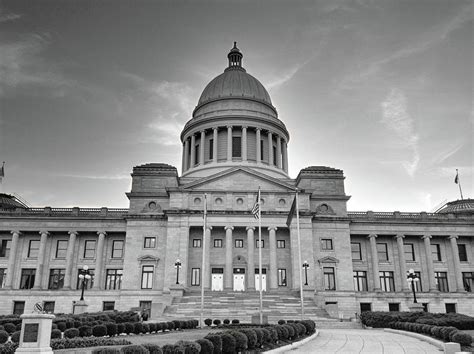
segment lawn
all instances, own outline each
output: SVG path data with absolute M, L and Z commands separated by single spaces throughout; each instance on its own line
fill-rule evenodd
M 138 344 L 151 343 L 156 344 L 160 346 L 167 344 L 174 344 L 180 340 L 189 341 L 194 341 L 200 339 L 204 337 L 214 329 L 208 328 L 203 329 L 191 329 L 179 331 L 161 332 L 157 334 L 136 335 L 130 336 L 131 335 L 120 337 L 128 340 L 134 344 Z

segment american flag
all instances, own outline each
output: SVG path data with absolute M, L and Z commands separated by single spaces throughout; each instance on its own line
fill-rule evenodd
M 253 214 L 255 219 L 259 219 L 260 205 L 259 200 L 260 202 L 260 189 L 259 189 L 255 203 L 253 207 L 252 208 L 251 213 Z

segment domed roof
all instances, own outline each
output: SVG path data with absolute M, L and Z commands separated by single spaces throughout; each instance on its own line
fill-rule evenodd
M 462 200 L 458 200 L 451 202 L 449 202 L 440 210 L 436 213 L 445 214 L 450 214 L 448 213 L 457 214 L 474 214 L 474 199 L 460 199 Z
M 14 196 L 8 194 L 0 193 L 0 209 L 11 209 L 20 208 L 25 209 L 27 206 L 21 202 Z

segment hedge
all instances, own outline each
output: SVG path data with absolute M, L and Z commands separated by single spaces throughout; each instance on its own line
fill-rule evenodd
M 201 350 L 200 353 L 203 354 L 213 354 L 214 352 L 214 346 L 212 342 L 209 339 L 204 338 L 196 340 L 196 342 L 201 346 Z
M 9 333 L 3 330 L 0 330 L 0 344 L 6 343 L 7 342 L 9 337 Z
M 152 343 L 146 343 L 141 345 L 148 350 L 150 354 L 162 354 L 163 352 L 160 346 L 157 345 Z
M 64 349 L 79 348 L 102 346 L 128 345 L 132 343 L 124 339 L 96 338 L 98 337 L 88 337 L 86 338 L 71 338 L 57 339 L 51 340 L 51 348 L 54 350 Z
M 222 352 L 222 348 L 223 344 L 221 336 L 216 334 L 208 334 L 204 339 L 211 341 L 214 347 L 214 354 L 221 354 Z
M 0 353 L 3 354 L 14 354 L 16 349 L 18 348 L 18 343 L 13 343 L 9 342 L 2 345 L 0 345 Z

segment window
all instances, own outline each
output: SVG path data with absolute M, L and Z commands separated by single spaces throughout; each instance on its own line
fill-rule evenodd
M 156 237 L 145 237 L 144 240 L 144 248 L 155 248 L 156 246 Z
M 223 239 L 214 239 L 214 248 L 222 248 L 223 243 L 222 240 Z
M 35 280 L 35 277 L 36 269 L 22 269 L 20 284 L 20 289 L 29 289 L 33 288 Z
M 431 244 L 432 256 L 433 260 L 436 261 L 440 261 L 442 260 L 441 255 L 440 244 Z
M 456 313 L 456 303 L 445 303 L 446 314 L 447 313 Z
M 154 266 L 150 266 L 148 265 L 142 267 L 142 277 L 141 288 L 144 289 L 152 289 L 153 284 L 153 280 Z
M 89 268 L 89 275 L 92 277 L 86 282 L 85 287 L 85 289 L 89 289 L 93 288 L 94 283 L 94 279 L 95 271 L 94 269 Z M 79 273 L 80 275 L 79 268 L 78 273 L 76 289 L 81 289 L 82 287 L 82 279 L 79 278 Z
M 104 301 L 103 304 L 103 311 L 114 311 L 115 309 L 115 301 Z
M 400 310 L 400 304 L 398 303 L 390 303 L 388 304 L 389 306 L 389 312 L 399 312 Z
M 419 281 L 415 282 L 414 281 L 415 287 L 415 292 L 422 292 L 422 284 L 421 275 L 420 271 L 415 271 L 415 275 L 418 277 Z M 411 291 L 411 288 L 410 289 Z
M 93 258 L 95 257 L 96 241 L 94 240 L 87 240 L 85 241 L 84 252 L 84 258 Z
M 235 242 L 235 248 L 243 248 L 243 239 L 236 239 Z
M 25 303 L 25 301 L 14 301 L 13 312 L 13 314 L 18 315 L 20 315 L 24 313 Z
M 360 309 L 361 313 L 366 312 L 370 312 L 371 310 L 371 303 L 360 303 Z
M 464 244 L 458 244 L 458 248 L 459 258 L 461 262 L 466 262 L 468 261 L 467 254 L 466 245 Z
M 201 239 L 193 239 L 193 248 L 201 248 Z
M 64 285 L 65 269 L 50 269 L 49 282 L 48 289 L 56 290 L 59 289 L 63 288 Z
M 195 146 L 195 165 L 198 165 L 199 164 L 200 152 L 200 146 L 201 145 L 197 144 Z
M 391 292 L 395 291 L 394 278 L 393 272 L 391 271 L 380 271 L 379 273 L 381 290 L 387 292 Z
M 354 289 L 356 291 L 368 291 L 367 280 L 367 272 L 365 271 L 353 271 Z
M 199 286 L 200 284 L 200 268 L 192 268 L 191 277 L 191 286 Z
M 388 255 L 387 243 L 378 243 L 376 244 L 378 257 L 379 262 L 386 262 L 389 260 Z
M 336 290 L 335 278 L 334 267 L 323 267 L 324 278 L 325 290 Z
M 410 243 L 405 243 L 404 246 L 405 260 L 408 261 L 415 261 L 414 244 Z
M 359 243 L 351 243 L 351 249 L 352 259 L 355 260 L 362 260 L 361 248 L 361 244 Z
M 437 289 L 441 292 L 449 292 L 448 281 L 447 276 L 447 272 L 435 272 L 435 278 L 437 286 Z
M 0 268 L 0 289 L 5 287 L 6 279 L 6 269 L 4 268 Z
M 57 241 L 56 254 L 56 258 L 66 258 L 68 245 L 68 241 L 66 240 L 59 240 Z
M 124 242 L 121 240 L 115 240 L 113 241 L 112 252 L 112 258 L 122 258 L 123 256 L 123 252 Z
M 37 258 L 39 250 L 40 242 L 39 240 L 30 240 L 29 245 L 28 254 L 28 258 Z
M 278 269 L 278 286 L 287 286 L 286 269 Z
M 215 140 L 211 139 L 209 141 L 209 158 L 211 161 L 214 157 L 213 153 L 214 141 Z
M 285 240 L 277 240 L 277 248 L 285 248 Z
M 264 240 L 256 240 L 256 248 L 259 248 L 260 244 L 261 241 L 261 248 L 264 248 Z
M 107 269 L 106 276 L 106 282 L 105 286 L 106 290 L 117 290 L 121 289 L 121 287 L 123 271 L 122 269 Z
M 277 163 L 277 153 L 276 148 L 277 147 L 273 146 L 273 165 L 275 165 L 276 167 Z
M 3 257 L 8 258 L 9 256 L 11 245 L 11 240 L 1 240 L 0 247 L 0 257 Z
M 151 313 L 152 301 L 139 301 L 139 307 L 141 308 L 142 314 L 146 314 L 147 315 L 147 319 L 150 317 Z M 145 321 L 145 318 L 144 319 Z
M 425 312 L 429 312 L 429 307 L 428 309 L 429 303 L 422 303 L 424 313 Z
M 333 250 L 333 240 L 331 239 L 321 239 L 321 250 Z
M 54 312 L 55 306 L 55 302 L 53 301 L 44 301 L 43 304 L 43 309 L 45 313 L 48 313 L 53 314 Z
M 474 272 L 463 272 L 462 275 L 463 279 L 464 289 L 468 292 L 474 292 Z
M 238 158 L 242 156 L 241 147 L 241 137 L 232 137 L 232 157 Z
M 260 140 L 260 160 L 263 161 L 264 159 L 264 141 L 262 140 Z

